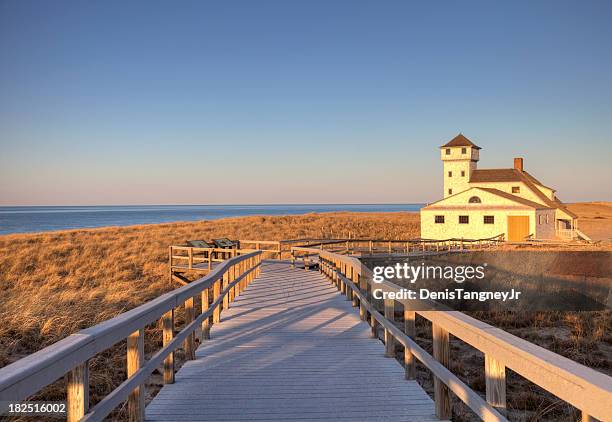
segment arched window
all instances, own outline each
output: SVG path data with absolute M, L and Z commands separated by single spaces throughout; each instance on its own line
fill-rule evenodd
M 471 198 L 470 196 L 469 203 L 481 203 L 481 199 L 480 198 L 476 196 L 472 196 Z

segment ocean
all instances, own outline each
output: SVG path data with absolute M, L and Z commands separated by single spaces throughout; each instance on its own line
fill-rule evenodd
M 418 211 L 425 204 L 353 204 L 349 205 L 333 204 L 311 205 L 175 205 L 117 206 L 8 206 L 0 207 L 0 234 L 36 232 L 72 229 L 159 223 L 183 221 L 212 220 L 228 217 L 259 215 L 293 215 L 317 212 L 349 211 L 354 212 L 379 212 Z

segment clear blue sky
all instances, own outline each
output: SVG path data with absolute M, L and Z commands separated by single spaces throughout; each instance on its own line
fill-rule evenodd
M 460 131 L 482 147 L 480 167 L 511 167 L 513 156 L 524 156 L 526 169 L 557 191 L 562 200 L 612 200 L 612 1 L 441 2 L 373 1 L 73 1 L 0 0 L 0 204 L 300 203 L 425 202 L 442 196 L 442 168 L 437 147 Z

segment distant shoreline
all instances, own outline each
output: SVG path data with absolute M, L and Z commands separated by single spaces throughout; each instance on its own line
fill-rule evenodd
M 79 227 L 23 232 L 0 233 L 0 238 L 44 235 L 63 234 L 69 232 L 90 232 L 94 233 L 109 230 L 154 229 L 161 226 L 174 225 L 182 227 L 189 224 L 195 227 L 201 227 L 200 223 L 207 222 L 230 223 L 235 224 L 241 222 L 236 220 L 244 220 L 244 225 L 259 224 L 269 218 L 298 217 L 305 217 L 309 215 L 324 217 L 341 217 L 354 216 L 362 218 L 372 217 L 383 218 L 387 215 L 394 221 L 394 216 L 402 215 L 414 215 L 410 220 L 418 225 L 420 220 L 418 210 L 395 209 L 397 210 L 326 210 L 308 211 L 297 213 L 275 214 L 266 214 L 230 215 L 213 218 L 204 218 L 192 220 L 187 219 L 145 223 L 124 224 L 124 225 L 112 224 L 94 227 Z M 579 215 L 579 227 L 595 240 L 612 241 L 612 202 L 602 201 L 593 201 L 589 202 L 571 203 L 566 205 L 574 212 Z M 417 207 L 421 204 L 407 204 L 403 207 L 412 206 Z M 347 230 L 354 230 L 357 228 L 347 226 Z M 0 230 L 4 227 L 0 223 Z M 414 236 L 419 236 L 417 231 Z
M 104 228 L 204 221 L 211 221 L 228 218 L 255 216 L 286 216 L 340 212 L 363 213 L 416 212 L 425 204 L 322 204 L 303 204 L 301 205 L 152 205 L 104 206 L 60 206 L 0 207 L 0 235 L 35 233 L 45 233 L 72 230 L 84 230 Z

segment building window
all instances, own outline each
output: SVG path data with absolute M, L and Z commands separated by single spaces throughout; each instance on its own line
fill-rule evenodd
M 448 148 L 446 150 L 446 155 L 450 155 L 451 154 L 451 150 L 452 149 Z
M 435 223 L 438 224 L 444 224 L 445 222 L 444 215 L 436 215 L 435 218 Z
M 467 153 L 467 149 L 466 148 L 462 148 L 461 151 L 462 154 L 466 154 Z
M 546 224 L 549 224 L 549 216 L 547 213 L 546 218 Z
M 494 224 L 494 216 L 489 216 L 485 215 L 484 218 L 484 224 Z
M 448 177 L 452 177 L 452 171 L 448 171 Z
M 452 189 L 448 189 L 448 194 L 451 195 L 452 195 Z
M 461 171 L 461 177 L 465 177 L 465 171 Z
M 459 224 L 469 224 L 469 216 L 459 216 Z
M 544 220 L 544 215 L 539 215 L 539 223 L 540 225 L 543 224 Z
M 520 186 L 513 186 L 512 189 L 512 193 L 520 193 Z
M 481 199 L 480 198 L 476 196 L 473 196 L 469 198 L 469 203 L 481 203 Z

